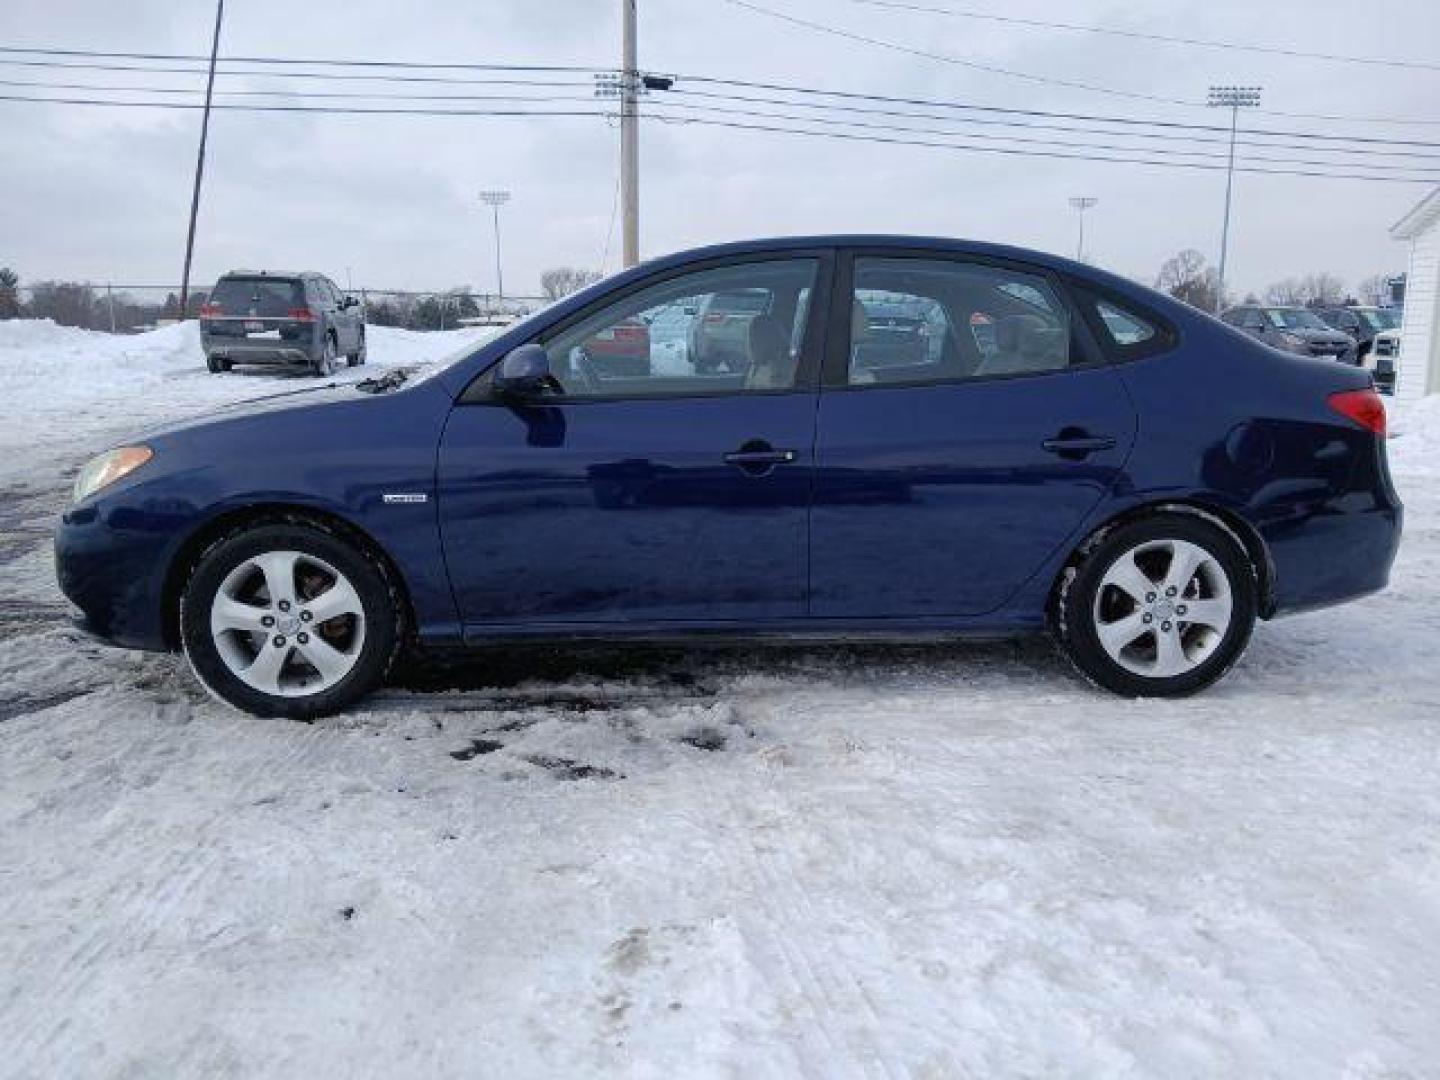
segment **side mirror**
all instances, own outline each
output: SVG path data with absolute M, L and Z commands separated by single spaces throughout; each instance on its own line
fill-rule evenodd
M 341 309 L 347 309 L 355 307 L 359 305 L 359 301 L 355 296 L 346 296 L 342 297 L 340 304 Z
M 559 385 L 551 371 L 548 354 L 544 347 L 532 343 L 518 346 L 503 358 L 500 369 L 493 383 L 494 391 L 501 396 L 515 398 L 532 398 L 557 389 Z

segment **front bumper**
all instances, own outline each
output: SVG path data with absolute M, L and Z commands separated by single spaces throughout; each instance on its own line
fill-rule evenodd
M 175 519 L 169 513 L 108 507 L 102 500 L 67 509 L 56 532 L 54 545 L 57 580 L 62 592 L 82 613 L 82 627 L 89 632 L 121 646 L 158 651 L 171 648 L 164 617 L 165 569 L 174 553 Z

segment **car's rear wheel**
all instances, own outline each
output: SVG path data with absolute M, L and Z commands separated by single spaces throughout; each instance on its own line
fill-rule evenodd
M 1244 548 L 1228 530 L 1204 518 L 1187 514 L 1167 514 L 1139 520 L 1108 532 L 1088 550 L 1062 583 L 1056 607 L 1057 631 L 1063 647 L 1081 672 L 1102 687 L 1127 696 L 1180 696 L 1201 690 L 1218 680 L 1241 655 L 1250 638 L 1256 618 L 1258 590 L 1255 571 Z
M 347 365 L 353 367 L 358 365 L 362 365 L 366 362 L 367 354 L 366 342 L 363 330 L 362 329 L 359 339 L 358 347 L 355 352 L 347 355 Z
M 318 377 L 325 377 L 335 373 L 337 366 L 337 352 L 335 338 L 327 333 L 323 340 L 321 351 L 315 362 L 314 372 Z
M 191 665 L 205 686 L 228 704 L 258 715 L 306 718 L 334 713 L 353 703 L 382 680 L 396 652 L 398 621 L 395 593 L 382 565 L 344 538 L 320 526 L 306 523 L 281 523 L 239 530 L 218 541 L 201 556 L 181 599 L 181 637 Z
M 209 372 L 213 374 L 222 373 L 225 369 L 223 363 L 217 358 L 208 354 L 206 357 L 206 365 Z

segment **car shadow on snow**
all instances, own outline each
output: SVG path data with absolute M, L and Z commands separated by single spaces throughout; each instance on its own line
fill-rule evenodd
M 355 710 L 364 726 L 407 724 L 405 739 L 434 741 L 452 761 L 510 780 L 542 775 L 559 780 L 622 780 L 635 772 L 728 752 L 765 752 L 786 742 L 784 721 L 815 705 L 815 695 L 863 693 L 902 696 L 1008 688 L 1020 695 L 1077 690 L 1079 681 L 1046 641 L 816 646 L 767 643 L 693 648 L 648 645 L 536 646 L 496 648 L 454 657 L 411 659 L 392 675 L 389 685 Z

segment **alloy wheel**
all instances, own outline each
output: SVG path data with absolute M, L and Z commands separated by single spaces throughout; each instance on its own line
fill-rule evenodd
M 331 564 L 311 554 L 292 550 L 265 552 L 245 560 L 227 574 L 216 593 L 210 611 L 210 632 L 220 659 L 237 679 L 261 693 L 285 697 L 312 695 L 331 689 L 349 675 L 360 658 L 367 628 L 361 598 L 353 584 Z
M 1219 559 L 1203 546 L 1180 538 L 1145 541 L 1121 553 L 1104 573 L 1094 599 L 1092 615 L 1098 640 L 1105 653 L 1125 670 L 1144 677 L 1167 678 L 1188 673 L 1203 664 L 1219 647 L 1231 625 L 1233 606 L 1231 582 Z

